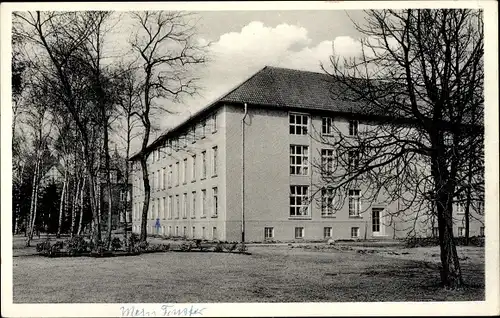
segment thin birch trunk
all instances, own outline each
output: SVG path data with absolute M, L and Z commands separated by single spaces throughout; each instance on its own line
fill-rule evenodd
M 27 230 L 28 234 L 26 242 L 26 246 L 29 247 L 33 236 L 33 229 L 34 221 L 36 217 L 37 191 L 38 193 L 37 185 L 39 165 L 39 155 L 38 153 L 36 154 L 35 169 L 33 179 L 32 193 L 30 205 L 30 211 L 29 218 L 27 226 Z
M 81 179 L 78 179 L 76 173 L 75 176 L 75 183 L 72 203 L 71 212 L 71 237 L 73 237 L 75 233 L 76 217 L 76 210 L 78 199 L 79 192 L 80 190 L 79 189 L 81 185 Z
M 62 227 L 62 223 L 64 210 L 66 197 L 66 193 L 68 184 L 67 175 L 67 169 L 65 169 L 64 176 L 63 186 L 61 194 L 61 200 L 60 202 L 59 213 L 58 228 L 56 236 L 58 238 L 60 238 L 61 234 Z
M 80 196 L 79 201 L 80 199 L 79 206 L 79 213 L 80 211 L 79 219 L 79 223 L 77 232 L 77 236 L 79 236 L 81 235 L 82 227 L 83 216 L 84 208 L 83 203 L 84 205 L 84 199 L 85 187 L 86 177 L 84 176 L 82 181 L 82 185 L 80 191 Z

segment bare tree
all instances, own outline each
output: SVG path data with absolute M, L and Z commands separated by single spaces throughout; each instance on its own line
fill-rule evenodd
M 181 12 L 154 11 L 154 12 L 146 11 L 142 12 L 133 12 L 132 17 L 137 24 L 138 30 L 134 35 L 131 41 L 132 48 L 138 55 L 139 63 L 142 67 L 138 76 L 138 84 L 141 90 L 141 108 L 132 114 L 140 118 L 143 128 L 141 148 L 138 156 L 141 167 L 144 187 L 144 200 L 141 225 L 140 241 L 145 241 L 147 237 L 146 228 L 150 197 L 150 186 L 147 163 L 148 154 L 147 150 L 150 140 L 152 128 L 151 119 L 153 114 L 163 111 L 169 112 L 167 102 L 172 101 L 178 101 L 184 94 L 191 95 L 196 92 L 196 77 L 192 76 L 192 65 L 200 64 L 205 62 L 205 55 L 204 48 L 198 45 L 195 38 L 195 29 L 191 15 Z
M 332 77 L 332 95 L 337 102 L 352 106 L 345 112 L 362 111 L 367 117 L 353 118 L 362 120 L 358 130 L 347 133 L 343 128 L 336 132 L 333 137 L 322 136 L 317 138 L 323 143 L 334 149 L 334 167 L 325 168 L 325 162 L 316 165 L 323 177 L 319 188 L 331 191 L 339 204 L 343 204 L 351 189 L 360 189 L 360 195 L 364 200 L 398 204 L 390 219 L 399 217 L 414 220 L 410 223 L 414 229 L 422 217 L 428 220 L 436 216 L 438 226 L 441 257 L 441 281 L 444 286 L 455 288 L 464 284 L 453 235 L 452 208 L 460 190 L 469 186 L 457 187 L 464 164 L 464 154 L 471 151 L 469 136 L 482 134 L 483 88 L 483 29 L 481 12 L 470 10 L 408 10 L 368 10 L 364 25 L 356 24 L 356 28 L 364 37 L 361 43 L 362 52 L 359 57 L 346 58 L 335 55 L 331 58 L 331 69 L 324 68 Z M 481 167 L 483 163 L 481 156 L 469 157 L 474 167 Z M 429 205 L 435 206 L 432 212 L 428 210 Z

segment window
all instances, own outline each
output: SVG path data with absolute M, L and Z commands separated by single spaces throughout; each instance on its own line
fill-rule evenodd
M 178 237 L 179 235 L 179 228 L 177 225 L 175 228 L 175 236 Z
M 187 228 L 185 225 L 183 228 L 183 237 L 187 237 Z
M 192 157 L 192 161 L 191 176 L 192 181 L 195 181 L 196 179 L 196 155 L 194 155 Z
M 156 190 L 159 191 L 161 190 L 161 177 L 160 170 L 157 170 L 156 179 Z
M 172 195 L 171 194 L 168 198 L 167 209 L 167 213 L 168 219 L 172 219 L 173 205 Z
M 331 238 L 332 236 L 332 227 L 324 227 L 324 232 L 323 230 L 324 238 Z
M 218 155 L 218 148 L 219 147 L 215 146 L 213 147 L 212 148 L 212 176 L 216 176 L 217 174 L 217 167 L 218 163 L 217 159 Z
M 359 227 L 351 227 L 351 237 L 354 238 L 358 238 L 360 233 L 360 231 Z
M 463 214 L 465 214 L 465 208 L 463 203 L 457 203 L 456 206 L 456 213 L 460 215 Z
M 359 124 L 357 120 L 350 120 L 349 123 L 349 135 L 352 136 L 357 136 L 358 134 L 358 126 Z
M 202 239 L 206 239 L 206 228 L 204 227 L 202 227 Z
M 480 236 L 484 237 L 485 235 L 485 227 L 483 226 L 484 227 L 480 227 Z
M 196 191 L 193 191 L 192 193 L 192 197 L 191 214 L 191 218 L 195 218 L 196 212 Z
M 175 179 L 176 177 L 175 183 L 177 187 L 179 185 L 180 171 L 180 166 L 179 162 L 176 162 L 176 174 Z
M 184 193 L 182 199 L 182 209 L 183 213 L 182 216 L 183 218 L 187 218 L 187 208 L 188 210 L 187 201 L 187 193 Z
M 162 200 L 160 202 L 160 217 L 161 219 L 165 219 L 165 197 L 162 198 L 158 200 Z
M 217 116 L 218 115 L 214 114 L 212 116 L 212 133 L 215 133 L 217 130 Z
M 218 215 L 218 189 L 217 187 L 213 187 L 212 189 L 213 193 L 213 197 L 212 204 L 213 204 L 212 209 L 212 215 L 213 217 L 217 217 Z
M 165 144 L 162 149 L 162 158 L 166 158 L 167 147 Z
M 327 117 L 323 117 L 322 120 L 322 134 L 325 135 L 333 135 L 333 118 Z
M 176 195 L 175 198 L 176 198 L 175 209 L 175 217 L 176 219 L 179 218 L 180 208 L 180 199 L 179 195 Z
M 304 228 L 302 227 L 295 227 L 295 237 L 296 239 L 300 239 L 304 238 Z
M 358 168 L 359 164 L 359 151 L 355 150 L 350 150 L 348 153 L 348 166 L 350 170 L 354 170 Z
M 321 149 L 321 155 L 322 169 L 322 173 L 332 173 L 334 169 L 334 150 L 332 149 Z
M 290 217 L 304 216 L 308 216 L 308 186 L 290 186 Z
M 334 198 L 333 193 L 333 189 L 329 188 L 323 188 L 321 191 L 321 199 L 322 197 L 321 206 L 321 213 L 322 217 L 326 217 L 333 216 L 335 212 L 333 208 Z
M 215 240 L 217 239 L 217 229 L 218 228 L 214 227 L 212 229 L 212 239 Z
M 206 178 L 206 151 L 204 151 L 200 154 L 202 154 L 202 174 L 201 178 L 203 179 Z
M 150 175 L 150 179 L 149 182 L 150 180 L 149 184 L 150 182 L 151 191 L 154 191 L 155 189 L 155 172 L 152 172 Z
M 465 234 L 466 230 L 465 232 L 465 227 L 458 227 L 458 236 L 460 237 L 464 237 L 466 233 Z
M 151 206 L 151 207 L 152 208 L 148 209 L 148 219 L 153 219 L 153 215 L 154 211 L 153 213 L 154 207 L 154 201 L 153 199 Z
M 172 182 L 173 172 L 172 165 L 169 165 L 168 168 L 168 173 L 167 171 L 168 175 L 167 182 L 168 187 L 171 187 L 172 186 Z
M 358 217 L 360 213 L 360 190 L 349 190 L 349 216 L 352 217 Z
M 201 216 L 203 217 L 205 216 L 206 206 L 206 191 L 204 188 L 202 191 L 202 203 Z
M 162 169 L 162 182 L 161 186 L 164 191 L 165 189 L 165 185 L 166 173 L 166 169 L 164 166 Z
M 204 120 L 201 124 L 201 134 L 200 138 L 203 138 L 201 139 L 205 138 L 206 134 L 206 121 Z
M 274 228 L 272 227 L 265 227 L 264 230 L 264 237 L 265 239 L 269 239 L 274 238 Z
M 196 236 L 196 229 L 194 225 L 192 228 L 191 234 L 192 238 L 195 238 Z
M 183 162 L 182 180 L 183 185 L 185 183 L 186 183 L 187 178 L 186 173 L 187 175 L 187 159 L 184 159 Z
M 289 130 L 290 134 L 297 135 L 307 135 L 308 133 L 308 115 L 298 114 L 290 114 L 289 117 Z
M 176 137 L 172 142 L 172 147 L 174 151 L 178 151 L 179 141 Z
M 294 145 L 290 145 L 290 175 L 308 175 L 308 146 Z

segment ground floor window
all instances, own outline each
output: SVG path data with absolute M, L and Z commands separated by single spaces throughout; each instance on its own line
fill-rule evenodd
M 274 237 L 274 228 L 272 227 L 265 227 L 264 230 L 264 235 L 265 239 L 269 239 Z
M 206 239 L 206 228 L 204 227 L 202 227 L 202 239 Z
M 359 233 L 360 231 L 359 227 L 351 227 L 351 237 L 353 238 L 357 238 L 359 237 Z
M 485 227 L 480 227 L 480 236 L 485 236 L 485 232 L 483 231 L 485 231 Z
M 175 228 L 175 235 L 176 237 L 179 236 L 179 228 L 177 225 Z
M 217 229 L 218 228 L 214 227 L 212 229 L 212 239 L 215 240 L 217 239 Z
M 324 227 L 324 238 L 331 238 L 332 236 L 332 227 Z
M 464 237 L 465 235 L 465 227 L 459 227 L 458 230 L 458 236 L 460 237 Z
M 183 236 L 186 237 L 187 237 L 187 228 L 185 225 L 183 228 Z
M 196 231 L 194 225 L 192 228 L 192 236 L 191 234 L 192 238 L 194 238 L 196 237 Z
M 304 228 L 302 227 L 295 227 L 295 238 L 300 239 L 300 238 L 304 238 Z

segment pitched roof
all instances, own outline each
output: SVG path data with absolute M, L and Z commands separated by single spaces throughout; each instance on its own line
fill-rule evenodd
M 364 112 L 359 104 L 349 101 L 338 99 L 333 99 L 331 91 L 339 90 L 331 76 L 323 73 L 282 68 L 269 66 L 265 67 L 240 84 L 211 103 L 192 116 L 165 132 L 149 145 L 147 151 L 151 151 L 154 147 L 170 136 L 181 130 L 186 126 L 204 116 L 215 107 L 223 103 L 248 103 L 250 108 L 253 105 L 283 108 L 291 108 L 308 110 L 312 109 L 351 113 L 359 113 Z M 136 158 L 140 152 L 131 156 L 130 160 Z
M 360 105 L 351 101 L 336 99 L 334 101 L 331 91 L 337 88 L 330 75 L 322 73 L 266 66 L 243 83 L 219 99 L 220 102 L 235 102 L 289 108 L 289 107 L 298 108 L 324 110 L 342 112 L 358 112 L 362 111 Z

